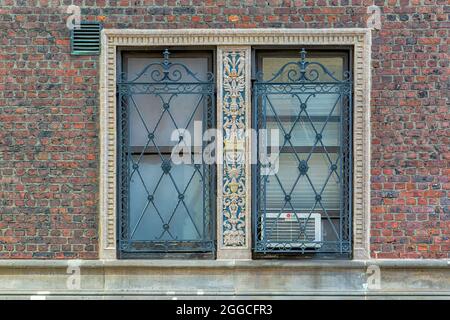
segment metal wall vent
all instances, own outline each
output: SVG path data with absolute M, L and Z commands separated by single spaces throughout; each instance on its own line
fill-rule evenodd
M 100 52 L 100 34 L 102 27 L 99 22 L 80 22 L 80 28 L 74 28 L 71 32 L 71 54 L 76 55 L 98 55 Z

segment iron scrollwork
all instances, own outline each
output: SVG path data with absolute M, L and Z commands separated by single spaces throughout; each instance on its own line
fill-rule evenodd
M 263 72 L 258 72 L 253 89 L 253 102 L 256 115 L 255 124 L 257 129 L 266 129 L 269 113 L 273 123 L 281 130 L 282 140 L 280 154 L 287 153 L 296 160 L 297 166 L 296 170 L 289 173 L 293 178 L 294 186 L 286 186 L 277 172 L 272 175 L 262 175 L 261 165 L 259 161 L 253 172 L 253 193 L 255 197 L 255 212 L 253 220 L 254 232 L 254 251 L 261 253 L 300 253 L 351 254 L 351 184 L 352 166 L 351 162 L 352 100 L 352 80 L 350 71 L 343 71 L 341 75 L 336 75 L 320 62 L 306 60 L 306 50 L 302 48 L 299 60 L 289 62 L 283 65 L 272 75 L 265 78 Z M 324 203 L 327 199 L 323 192 L 332 177 L 339 183 L 339 208 L 333 217 Z M 312 155 L 318 153 L 322 156 L 328 167 L 327 177 L 323 185 L 318 184 L 311 175 Z M 299 180 L 312 190 L 310 200 L 313 204 L 309 209 L 294 207 L 294 200 L 304 191 L 298 189 Z M 339 146 L 333 148 L 325 144 L 326 135 L 325 130 L 331 122 L 337 123 L 340 137 Z M 268 183 L 275 184 L 281 191 L 279 202 L 283 204 L 281 208 L 267 208 L 268 194 Z M 313 143 L 300 147 L 293 142 L 296 128 L 305 130 L 306 126 L 311 131 Z M 336 101 L 329 105 L 326 113 L 318 117 L 316 111 L 314 119 L 313 103 L 325 96 Z M 283 120 L 280 114 L 281 106 L 276 104 L 283 99 L 289 100 L 295 113 Z M 321 237 L 308 237 L 307 231 L 317 230 L 317 225 L 314 230 L 309 224 L 314 214 L 320 221 Z M 324 238 L 322 226 L 326 226 L 332 237 Z M 296 231 L 296 235 L 286 236 L 287 229 Z M 319 127 L 317 118 L 321 118 Z
M 201 156 L 201 163 L 181 164 L 181 166 L 188 166 L 192 173 L 186 185 L 182 188 L 180 180 L 176 175 L 170 152 L 164 151 L 164 147 L 157 142 L 160 124 L 164 116 L 173 125 L 173 130 L 186 129 L 192 122 L 196 112 L 201 112 L 203 120 L 202 128 L 211 128 L 214 124 L 214 75 L 210 72 L 200 75 L 191 70 L 187 65 L 171 60 L 170 53 L 166 48 L 163 53 L 163 60 L 150 63 L 132 77 L 125 73 L 121 74 L 118 80 L 117 87 L 119 114 L 118 131 L 120 154 L 119 161 L 119 241 L 121 254 L 125 256 L 145 253 L 215 252 L 214 233 L 214 216 L 212 212 L 214 205 L 214 167 L 207 165 Z M 201 194 L 199 200 L 202 204 L 202 221 L 200 225 L 193 215 L 198 214 L 185 201 L 195 178 L 201 180 Z M 160 173 L 150 177 L 143 177 L 143 159 L 151 149 L 152 155 L 159 163 Z M 136 238 L 138 228 L 143 228 L 143 220 L 146 215 L 154 215 L 158 223 L 159 232 L 152 231 L 144 238 Z M 144 199 L 139 199 L 146 204 L 141 210 L 131 213 L 131 203 L 137 195 L 130 190 L 133 178 L 145 192 Z M 145 146 L 131 146 L 130 130 L 132 126 L 140 126 L 145 129 L 146 141 Z M 189 238 L 184 238 L 174 231 L 174 215 L 185 215 L 185 221 L 191 228 Z M 174 191 L 173 200 L 163 206 L 158 201 L 161 183 L 164 179 Z M 193 107 L 185 105 L 189 101 L 185 96 L 197 101 L 183 126 L 175 120 L 175 112 L 181 108 Z M 152 128 L 142 112 L 145 108 L 151 108 L 151 116 L 157 118 Z M 150 102 L 139 104 L 137 96 L 153 97 Z M 135 113 L 138 123 L 130 123 L 131 112 Z M 149 188 L 149 179 L 156 181 L 153 188 Z M 135 214 L 134 223 L 130 217 Z

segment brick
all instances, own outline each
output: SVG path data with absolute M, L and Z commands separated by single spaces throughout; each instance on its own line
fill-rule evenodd
M 23 0 L 18 7 L 14 1 L 4 1 L 0 10 L 0 28 L 4 35 L 0 48 L 0 191 L 4 203 L 0 208 L 0 259 L 98 259 L 98 186 L 99 60 L 99 56 L 70 56 L 69 34 L 65 24 L 67 15 L 63 12 L 58 13 L 44 2 Z M 385 14 L 381 30 L 372 32 L 371 153 L 371 255 L 375 258 L 450 258 L 450 225 L 442 222 L 450 220 L 450 172 L 448 91 L 450 87 L 448 67 L 448 15 L 450 7 L 445 1 L 412 1 L 399 7 L 395 0 L 377 3 Z M 366 27 L 366 1 L 343 1 L 331 6 L 324 0 L 310 0 L 292 3 L 278 0 L 258 1 L 137 1 L 119 0 L 113 4 L 105 0 L 97 0 L 95 10 L 90 18 L 103 21 L 107 28 L 159 29 L 164 28 L 343 28 Z M 75 230 L 86 230 L 83 236 Z M 440 225 L 431 224 L 438 219 Z M 50 230 L 47 226 L 58 226 Z

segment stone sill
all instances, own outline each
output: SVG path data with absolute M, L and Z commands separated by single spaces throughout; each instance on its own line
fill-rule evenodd
M 450 268 L 450 259 L 380 259 L 358 260 L 269 260 L 28 260 L 13 259 L 9 260 L 0 260 L 0 268 L 63 268 L 74 265 L 86 268 L 153 268 L 157 269 L 166 268 L 171 268 L 214 269 L 269 269 L 278 268 L 301 269 L 321 269 L 325 268 L 348 269 L 359 269 L 364 268 L 370 265 L 375 265 L 381 268 L 400 269 L 406 268 L 421 269 L 443 269 Z
M 401 297 L 450 297 L 450 260 L 436 260 L 328 260 L 324 261 L 302 260 L 132 260 L 0 260 L 0 297 L 28 297 L 33 296 L 55 298 L 67 297 L 125 299 L 138 297 L 148 299 L 179 297 L 184 298 L 195 297 L 216 299 L 221 298 L 278 298 L 351 297 L 358 298 L 394 296 Z M 81 286 L 79 290 L 70 290 L 67 283 L 73 272 L 79 266 Z M 375 289 L 368 288 L 368 278 L 377 269 L 368 269 L 374 265 L 379 266 L 380 287 Z

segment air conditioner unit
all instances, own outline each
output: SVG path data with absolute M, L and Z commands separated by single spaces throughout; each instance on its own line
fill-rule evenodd
M 265 236 L 264 242 L 266 242 L 268 248 L 280 248 L 288 246 L 292 248 L 320 248 L 322 240 L 322 232 L 321 213 L 298 213 L 284 212 L 280 214 L 279 212 L 267 212 L 265 218 L 265 223 L 261 223 L 262 228 L 261 237 Z M 263 229 L 267 230 L 265 233 Z

